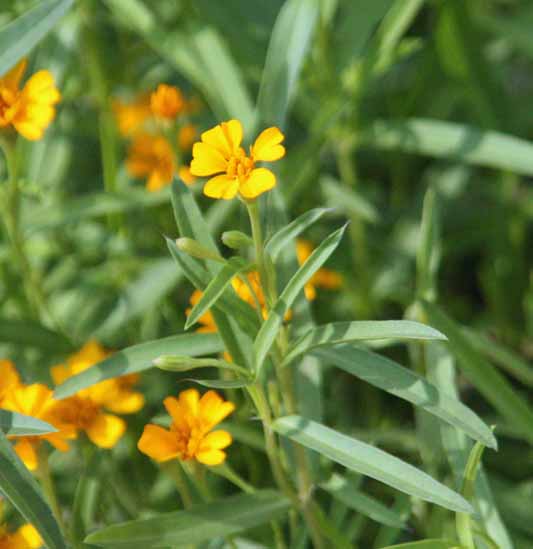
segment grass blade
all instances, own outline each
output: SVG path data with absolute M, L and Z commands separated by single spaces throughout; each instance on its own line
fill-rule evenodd
M 472 509 L 469 503 L 461 496 L 413 466 L 381 450 L 335 431 L 325 426 L 298 416 L 286 416 L 275 421 L 272 427 L 275 431 L 308 448 L 314 450 L 349 469 L 380 481 L 394 488 L 411 495 L 442 506 L 450 510 L 469 513 Z
M 56 432 L 58 430 L 51 425 L 39 419 L 15 412 L 0 409 L 0 430 L 6 435 L 29 436 L 39 435 Z
M 67 352 L 72 350 L 72 344 L 62 335 L 47 328 L 34 320 L 24 319 L 16 319 L 0 318 L 0 342 L 32 347 L 55 353 Z

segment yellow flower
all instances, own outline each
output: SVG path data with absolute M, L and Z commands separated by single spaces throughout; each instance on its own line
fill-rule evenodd
M 319 287 L 327 289 L 338 289 L 342 284 L 342 277 L 336 272 L 323 267 L 317 271 L 305 286 L 304 291 L 307 299 L 311 301 L 316 298 L 316 288 Z M 298 261 L 300 265 L 304 263 L 314 250 L 313 246 L 308 240 L 298 239 L 296 243 L 296 249 Z
M 232 279 L 232 285 L 235 291 L 240 298 L 250 304 L 253 308 L 257 307 L 255 296 L 261 307 L 261 312 L 264 319 L 268 316 L 264 294 L 261 286 L 259 273 L 255 271 L 247 273 L 246 277 L 249 283 L 249 286 L 237 276 Z M 251 291 L 250 286 L 254 290 L 255 298 Z
M 151 93 L 150 104 L 152 112 L 156 117 L 168 120 L 172 120 L 179 114 L 183 112 L 185 108 L 185 100 L 182 93 L 178 88 L 164 84 L 159 84 L 155 92 Z
M 14 532 L 9 532 L 5 526 L 0 525 L 0 549 L 37 549 L 43 545 L 42 539 L 36 529 L 31 524 L 27 524 L 22 526 Z
M 224 400 L 214 391 L 208 391 L 200 398 L 199 392 L 195 389 L 189 389 L 180 393 L 178 397 L 167 397 L 164 401 L 164 405 L 172 419 L 172 423 L 169 430 L 153 424 L 146 425 L 138 444 L 139 450 L 157 461 L 162 462 L 177 458 L 183 461 L 194 459 L 201 463 L 208 465 L 218 465 L 224 462 L 226 454 L 223 450 L 232 443 L 232 437 L 228 432 L 223 430 L 212 431 L 213 428 L 234 411 L 235 407 L 233 403 Z
M 217 327 L 215 321 L 211 312 L 207 311 L 198 319 L 198 323 L 201 325 L 196 332 L 209 333 L 217 332 Z M 191 307 L 186 309 L 186 315 L 188 316 L 192 310 L 192 309 L 199 301 L 203 294 L 200 290 L 195 290 L 189 299 Z
M 0 360 L 0 408 L 2 403 L 6 397 L 13 388 L 18 387 L 21 383 L 19 375 L 15 368 L 14 364 L 8 360 Z
M 17 132 L 29 140 L 38 140 L 42 138 L 45 130 L 55 117 L 55 106 L 61 99 L 60 93 L 55 86 L 53 77 L 49 71 L 41 70 L 31 76 L 22 89 L 20 89 L 20 83 L 28 62 L 24 59 L 0 79 L 0 127 L 14 126 Z
M 62 420 L 71 425 L 77 430 L 85 431 L 90 440 L 99 447 L 108 448 L 115 446 L 126 430 L 126 424 L 123 419 L 106 411 L 122 414 L 136 413 L 144 406 L 144 398 L 141 393 L 133 391 L 132 387 L 138 380 L 138 375 L 132 374 L 122 377 L 105 380 L 85 389 L 81 390 L 73 396 L 58 403 L 58 414 Z M 57 384 L 61 383 L 70 377 L 83 371 L 106 358 L 109 354 L 95 341 L 90 341 L 77 353 L 71 356 L 67 363 L 52 367 L 51 372 L 53 380 Z
M 16 440 L 14 449 L 29 470 L 35 470 L 38 465 L 38 446 L 45 439 L 60 451 L 67 451 L 69 447 L 67 440 L 75 438 L 76 434 L 69 422 L 64 419 L 59 411 L 60 402 L 53 399 L 53 391 L 43 384 L 37 383 L 29 385 L 20 385 L 11 389 L 1 406 L 8 410 L 17 412 L 40 419 L 54 426 L 58 431 L 53 433 L 30 436 L 12 436 L 8 438 Z
M 137 135 L 129 149 L 126 165 L 128 172 L 134 177 L 141 178 L 148 177 L 146 188 L 151 192 L 159 190 L 171 182 L 176 169 L 176 163 L 173 150 L 169 142 L 164 137 L 143 133 Z
M 149 94 L 141 94 L 131 102 L 126 103 L 118 99 L 114 100 L 112 106 L 120 133 L 125 137 L 130 137 L 142 130 L 146 122 L 151 115 L 150 102 L 150 98 Z
M 178 136 L 178 145 L 180 149 L 184 151 L 189 150 L 192 146 L 196 137 L 197 133 L 197 127 L 191 124 L 185 124 L 179 129 Z
M 251 147 L 249 157 L 241 146 L 243 131 L 241 123 L 237 120 L 229 120 L 201 134 L 201 142 L 194 143 L 193 150 L 193 159 L 191 163 L 191 173 L 196 176 L 214 176 L 206 183 L 203 193 L 212 198 L 232 199 L 238 194 L 246 199 L 253 199 L 274 187 L 276 183 L 275 175 L 268 169 L 255 167 L 256 162 L 261 161 L 271 162 L 282 158 L 285 153 L 285 149 L 281 143 L 285 137 L 277 127 L 270 127 L 262 132 Z

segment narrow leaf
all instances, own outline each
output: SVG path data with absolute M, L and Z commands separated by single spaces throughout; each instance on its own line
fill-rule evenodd
M 37 418 L 6 410 L 0 409 L 0 429 L 5 435 L 28 436 L 33 436 L 56 432 L 58 430 L 51 425 Z
M 328 205 L 333 208 L 337 208 L 344 213 L 350 216 L 355 216 L 371 223 L 375 223 L 379 220 L 379 215 L 375 207 L 368 200 L 355 190 L 342 185 L 336 180 L 330 176 L 326 176 L 321 179 L 322 191 Z
M 440 390 L 424 378 L 389 359 L 380 355 L 348 345 L 344 345 L 333 349 L 317 349 L 313 351 L 314 355 L 383 390 L 407 401 L 463 431 L 474 439 L 482 442 L 492 448 L 497 448 L 497 443 L 491 429 L 471 410 L 459 401 Z
M 306 447 L 316 451 L 330 459 L 352 470 L 380 481 L 394 488 L 411 495 L 455 511 L 472 513 L 471 505 L 460 495 L 413 466 L 381 450 L 335 431 L 325 426 L 298 416 L 286 416 L 275 421 L 272 427 L 275 431 Z
M 390 546 L 383 549 L 462 549 L 457 543 L 456 541 L 452 541 L 443 539 L 429 539 L 425 540 L 416 542 L 403 543 L 398 545 Z
M 72 344 L 62 335 L 47 328 L 41 324 L 33 320 L 25 319 L 18 319 L 0 318 L 0 342 L 32 347 L 55 353 L 64 353 L 72 350 Z
M 193 382 L 205 387 L 217 389 L 228 389 L 243 388 L 253 383 L 253 380 L 239 379 L 202 379 L 190 378 L 187 380 Z
M 0 490 L 5 496 L 22 515 L 29 522 L 37 528 L 48 549 L 66 549 L 66 545 L 63 539 L 58 525 L 50 509 L 46 503 L 36 480 L 14 452 L 10 443 L 2 432 L 0 432 Z
M 359 321 L 331 323 L 314 328 L 290 345 L 290 350 L 283 363 L 288 364 L 301 354 L 305 354 L 315 348 L 325 346 L 332 346 L 344 343 L 369 340 L 389 339 L 404 340 L 445 340 L 446 338 L 443 334 L 426 325 L 417 322 L 402 320 L 391 321 Z
M 36 7 L 26 12 L 19 17 L 0 29 L 0 75 L 4 74 L 11 68 L 23 57 L 28 54 L 39 41 L 49 32 L 72 5 L 72 0 L 42 0 Z
M 436 298 L 436 276 L 438 267 L 440 252 L 438 211 L 436 194 L 434 188 L 429 188 L 425 195 L 423 205 L 422 219 L 420 231 L 420 242 L 418 247 L 417 260 L 417 292 L 420 297 L 430 300 Z
M 342 238 L 346 225 L 326 238 L 314 251 L 305 262 L 292 277 L 283 291 L 260 330 L 255 341 L 254 345 L 256 356 L 256 371 L 259 372 L 274 341 L 285 316 L 298 295 L 303 289 L 305 285 L 311 278 L 322 266 L 336 249 Z
M 158 356 L 170 354 L 196 356 L 207 355 L 223 351 L 223 346 L 219 336 L 215 334 L 193 333 L 195 334 L 182 334 L 148 342 L 129 347 L 116 353 L 67 380 L 56 388 L 55 397 L 61 399 L 72 395 L 80 390 L 91 386 L 101 381 L 108 379 L 142 371 L 153 367 L 153 362 Z
M 187 510 L 157 515 L 151 518 L 132 521 L 107 527 L 88 536 L 84 542 L 117 548 L 124 547 L 135 549 L 148 549 L 154 547 L 182 546 L 199 544 L 214 538 L 232 535 L 260 525 L 279 517 L 290 509 L 290 501 L 279 493 L 269 490 L 264 490 L 249 494 L 233 496 L 207 504 L 196 505 Z

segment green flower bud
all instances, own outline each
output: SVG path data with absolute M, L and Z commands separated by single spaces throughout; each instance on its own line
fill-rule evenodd
M 220 262 L 224 262 L 224 259 L 217 253 L 206 248 L 193 239 L 185 237 L 183 237 L 176 240 L 176 245 L 179 250 L 193 257 L 200 259 L 209 259 Z
M 240 231 L 235 230 L 231 230 L 223 233 L 221 238 L 223 243 L 229 248 L 237 250 L 243 247 L 252 246 L 254 241 L 246 234 Z

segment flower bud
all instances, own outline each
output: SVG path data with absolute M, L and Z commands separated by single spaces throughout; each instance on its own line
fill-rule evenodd
M 251 246 L 253 245 L 253 241 L 249 236 L 244 233 L 240 231 L 235 230 L 231 230 L 223 233 L 221 238 L 223 243 L 229 248 L 237 250 L 243 247 Z
M 209 259 L 220 262 L 224 262 L 224 259 L 217 253 L 206 248 L 193 239 L 185 237 L 183 237 L 176 240 L 176 245 L 179 250 L 193 257 L 200 259 Z

